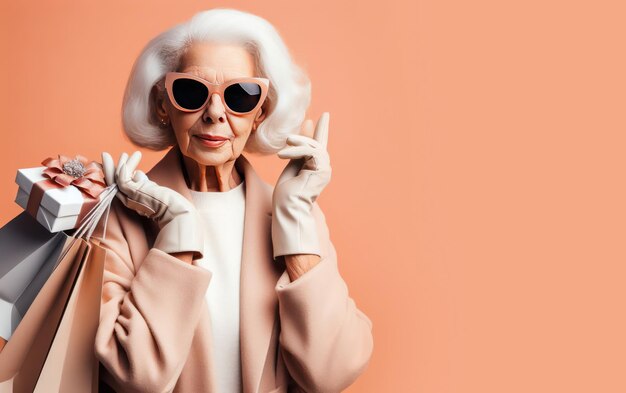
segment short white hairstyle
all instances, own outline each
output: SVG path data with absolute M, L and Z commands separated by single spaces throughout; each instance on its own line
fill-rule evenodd
M 266 116 L 248 140 L 244 150 L 252 153 L 269 154 L 275 153 L 285 146 L 287 136 L 298 133 L 311 99 L 311 84 L 307 75 L 293 60 L 284 42 L 274 27 L 266 20 L 258 16 L 234 9 L 217 8 L 199 12 L 186 22 L 179 24 L 160 34 L 148 42 L 133 65 L 125 90 L 122 107 L 122 120 L 124 131 L 134 144 L 153 150 L 163 150 L 177 143 L 171 124 L 166 128 L 160 127 L 153 101 L 149 98 L 153 87 L 157 82 L 163 95 L 163 78 L 167 72 L 178 70 L 185 51 L 193 42 L 211 42 L 243 45 L 255 59 L 257 76 L 270 79 L 270 86 L 266 100 L 263 105 Z

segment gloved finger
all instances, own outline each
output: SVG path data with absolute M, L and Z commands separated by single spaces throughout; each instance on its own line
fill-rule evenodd
M 112 156 L 107 152 L 102 152 L 102 160 L 103 170 L 105 177 L 105 181 L 108 186 L 112 185 L 115 181 L 115 168 Z
M 138 184 L 134 182 L 126 166 L 128 164 L 124 163 L 119 169 L 119 175 L 118 173 L 117 183 L 119 191 L 124 194 L 129 198 L 134 198 L 138 188 Z M 122 202 L 125 202 L 126 197 Z
M 128 183 L 132 180 L 126 166 L 126 163 L 123 163 L 118 169 L 117 182 L 119 186 L 124 192 L 127 188 L 127 183 Z
M 316 149 L 309 146 L 291 146 L 281 150 L 276 154 L 281 158 L 288 158 L 295 159 L 293 158 L 312 157 L 316 155 Z
M 309 137 L 304 136 L 300 135 L 292 135 L 288 136 L 286 141 L 287 145 L 296 146 L 306 146 L 317 147 L 322 146 L 317 141 Z
M 134 175 L 133 177 L 133 181 L 138 182 L 138 183 L 148 179 L 147 175 L 142 171 L 140 170 L 136 170 Z
M 321 116 L 316 126 L 314 137 L 312 138 L 319 142 L 324 149 L 328 149 L 327 148 L 329 129 L 329 112 L 324 112 Z
M 126 162 L 126 166 L 127 170 L 131 176 L 132 176 L 136 169 L 139 162 L 140 162 L 142 155 L 140 151 L 135 151 L 128 159 Z
M 128 158 L 128 154 L 126 152 L 122 152 L 118 161 L 118 163 L 116 167 L 116 180 L 119 176 L 120 170 L 123 164 L 125 164 Z
M 130 208 L 129 203 L 130 196 L 135 195 L 135 189 L 131 180 L 126 178 L 127 171 L 123 168 L 119 172 L 121 176 L 116 181 L 118 191 L 115 196 L 122 202 L 122 204 Z

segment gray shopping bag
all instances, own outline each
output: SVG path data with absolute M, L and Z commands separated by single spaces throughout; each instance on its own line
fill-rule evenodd
M 68 236 L 65 232 L 52 233 L 42 226 L 28 212 L 22 212 L 0 229 L 0 336 L 8 341 L 35 298 L 56 266 L 58 260 Z

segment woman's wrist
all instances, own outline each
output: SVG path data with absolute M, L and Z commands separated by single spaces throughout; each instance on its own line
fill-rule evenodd
M 285 258 L 286 270 L 291 281 L 294 281 L 303 275 L 310 270 L 315 266 L 321 261 L 321 257 L 317 255 L 311 254 L 294 254 L 290 255 L 285 255 L 284 258 Z

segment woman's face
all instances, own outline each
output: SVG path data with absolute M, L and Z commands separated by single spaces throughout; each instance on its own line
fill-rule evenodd
M 173 106 L 165 93 L 157 106 L 157 113 L 160 118 L 169 120 L 174 131 L 180 149 L 183 154 L 203 165 L 210 166 L 220 165 L 230 161 L 234 161 L 242 152 L 251 133 L 266 116 L 261 107 L 253 112 L 243 115 L 235 115 L 227 112 L 219 95 L 213 93 L 204 109 L 196 112 L 181 112 Z M 191 44 L 183 58 L 178 72 L 189 73 L 204 79 L 211 83 L 220 83 L 238 77 L 255 77 L 255 62 L 253 56 L 242 46 L 234 44 L 223 44 L 203 42 Z M 207 146 L 197 134 L 207 134 L 229 138 L 226 142 L 218 147 Z

